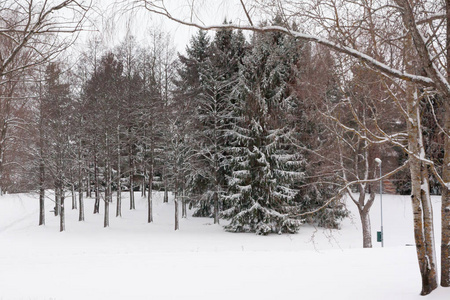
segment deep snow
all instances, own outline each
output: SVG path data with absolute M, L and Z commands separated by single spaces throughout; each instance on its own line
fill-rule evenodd
M 24 194 L 0 196 L 0 299 L 197 299 L 424 299 L 420 295 L 420 278 L 415 251 L 413 236 L 411 205 L 408 196 L 383 195 L 385 248 L 376 242 L 376 232 L 380 227 L 380 213 L 378 196 L 371 212 L 374 249 L 363 249 L 359 219 L 353 204 L 348 204 L 353 216 L 343 222 L 341 230 L 326 230 L 305 225 L 298 234 L 261 236 L 253 234 L 238 234 L 225 232 L 221 226 L 211 224 L 213 219 L 189 217 L 181 221 L 179 232 L 174 230 L 174 203 L 164 204 L 160 193 L 155 193 L 155 223 L 146 224 L 146 200 L 136 192 L 136 210 L 129 211 L 127 193 L 124 193 L 122 218 L 115 218 L 115 206 L 111 205 L 110 228 L 103 228 L 103 211 L 98 215 L 93 215 L 93 199 L 86 199 L 86 222 L 78 222 L 78 210 L 70 210 L 70 196 L 66 201 L 66 232 L 59 233 L 59 220 L 50 213 L 52 202 L 47 199 L 46 226 L 38 226 L 38 195 Z M 436 245 L 440 244 L 439 197 L 434 197 Z M 439 288 L 426 299 L 450 299 L 450 289 Z

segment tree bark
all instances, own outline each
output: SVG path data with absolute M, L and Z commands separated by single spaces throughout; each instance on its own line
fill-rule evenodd
M 40 188 L 39 197 L 39 208 L 40 206 L 39 213 L 39 225 L 45 225 L 45 190 L 41 184 Z
M 87 172 L 87 183 L 86 196 L 87 198 L 91 198 L 92 194 L 91 193 L 92 186 L 91 188 L 91 174 L 89 166 Z
M 78 220 L 80 221 L 84 221 L 84 206 L 83 193 L 81 190 L 79 193 L 79 216 Z
M 145 163 L 141 164 L 143 165 L 143 169 L 142 174 L 143 174 L 142 181 L 141 186 L 142 184 L 141 197 L 146 197 L 146 183 L 145 176 L 146 172 Z
M 149 173 L 148 186 L 149 188 L 147 196 L 148 202 L 148 223 L 152 223 L 153 221 L 153 212 L 152 193 L 153 174 L 153 163 L 150 167 Z
M 65 198 L 64 191 L 61 191 L 61 195 L 60 200 L 61 198 L 60 209 L 60 232 L 66 231 L 65 230 L 65 211 L 64 206 Z
M 214 224 L 219 224 L 219 200 L 218 193 L 219 192 L 215 191 L 213 196 L 214 198 Z
M 429 180 L 427 166 L 419 159 L 425 155 L 421 127 L 419 105 L 416 87 L 408 93 L 407 106 L 407 112 L 410 117 L 408 121 L 408 143 L 410 152 L 414 154 L 410 156 L 410 167 L 412 190 L 411 196 L 414 216 L 414 233 L 416 245 L 416 249 L 422 281 L 422 288 L 421 295 L 427 295 L 437 288 L 437 265 L 434 239 L 433 218 L 431 200 L 429 192 Z
M 105 171 L 105 176 L 106 182 L 105 193 L 104 206 L 105 204 L 104 211 L 104 227 L 109 227 L 109 205 L 111 201 L 112 203 L 112 174 L 110 156 L 110 152 L 109 148 L 110 148 L 108 135 L 106 132 L 105 137 L 106 154 Z
M 185 190 L 183 187 L 182 196 L 182 218 L 187 218 L 187 208 L 186 203 Z
M 116 212 L 116 217 L 121 217 L 121 156 L 120 137 L 120 124 L 117 128 L 117 193 Z
M 441 220 L 441 269 L 441 286 L 446 287 L 450 287 L 450 139 L 448 135 L 450 134 L 450 99 L 447 99 L 445 106 L 445 127 L 446 134 L 444 134 L 445 143 L 445 147 L 443 167 L 443 179 L 448 185 L 442 187 Z
M 363 248 L 372 248 L 372 239 L 371 228 L 370 215 L 369 213 L 375 199 L 375 194 L 371 189 L 370 193 L 369 198 L 366 203 L 366 198 L 367 194 L 365 189 L 367 184 L 358 184 L 359 192 L 359 198 L 356 200 L 350 192 L 348 192 L 350 197 L 357 207 L 358 209 L 361 222 L 363 238 Z
M 370 218 L 369 213 L 363 210 L 360 210 L 360 217 L 362 226 L 363 238 L 363 248 L 372 248 L 372 240 L 371 229 Z
M 448 185 L 442 187 L 441 208 L 441 286 L 446 287 L 450 287 L 450 137 L 449 139 L 450 131 L 450 98 L 445 98 L 444 111 L 444 116 L 445 120 L 444 131 L 444 152 L 443 171 L 442 178 Z M 447 65 L 447 81 L 450 81 L 450 0 L 446 0 L 446 17 L 447 21 L 446 28 L 446 45 L 447 53 L 446 51 Z
M 39 213 L 39 225 L 45 225 L 45 173 L 45 165 L 42 157 L 43 153 L 42 148 L 41 146 L 40 152 L 41 156 L 39 166 L 39 201 L 40 203 L 39 208 L 40 206 Z
M 178 202 L 178 198 L 176 195 L 174 199 L 175 211 L 175 230 L 179 230 L 179 213 Z
M 100 199 L 99 187 L 98 176 L 98 162 L 97 153 L 95 153 L 94 158 L 94 190 L 95 195 L 94 212 L 92 213 L 96 214 L 99 213 Z
M 163 203 L 168 203 L 168 184 L 166 171 L 166 167 L 164 165 L 163 171 L 164 192 Z
M 79 210 L 79 216 L 78 220 L 80 221 L 84 221 L 84 210 L 83 191 L 83 181 L 82 174 L 81 161 L 80 159 L 79 166 L 79 172 L 78 191 Z
M 129 162 L 130 172 L 129 176 L 130 188 L 130 210 L 136 209 L 135 208 L 134 189 L 134 164 L 132 154 L 132 146 L 130 143 L 129 148 Z
M 105 199 L 104 204 L 105 208 L 104 213 L 104 227 L 109 227 L 109 203 L 108 199 Z
M 55 200 L 54 215 L 57 216 L 59 215 L 60 211 L 61 196 L 60 193 L 61 193 L 60 188 L 58 183 L 57 182 L 55 189 Z
M 77 204 L 76 200 L 75 187 L 73 183 L 71 185 L 71 189 L 72 205 L 72 210 L 77 209 Z

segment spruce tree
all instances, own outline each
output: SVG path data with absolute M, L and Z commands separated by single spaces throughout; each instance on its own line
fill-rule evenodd
M 283 34 L 274 33 L 272 34 L 255 34 L 253 38 L 253 49 L 244 59 L 240 71 L 239 82 L 235 91 L 235 123 L 229 134 L 232 140 L 229 150 L 232 167 L 232 174 L 229 178 L 230 189 L 227 199 L 232 207 L 222 213 L 225 218 L 231 219 L 230 224 L 225 227 L 227 231 L 242 232 L 255 232 L 259 234 L 297 232 L 303 220 L 290 216 L 296 205 L 294 201 L 298 191 L 294 186 L 303 179 L 305 162 L 302 156 L 295 152 L 290 143 L 296 137 L 291 116 L 295 103 L 295 96 L 290 92 L 289 86 L 298 57 L 295 40 Z

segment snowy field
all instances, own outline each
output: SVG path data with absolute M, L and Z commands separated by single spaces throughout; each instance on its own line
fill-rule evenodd
M 181 221 L 179 232 L 174 230 L 174 207 L 172 202 L 164 204 L 160 193 L 155 193 L 155 223 L 146 224 L 146 201 L 136 192 L 136 211 L 128 211 L 128 196 L 124 192 L 123 218 L 115 218 L 115 206 L 111 207 L 110 228 L 103 229 L 103 215 L 92 215 L 94 200 L 86 199 L 86 222 L 77 222 L 78 211 L 69 209 L 70 199 L 66 200 L 66 232 L 60 234 L 58 218 L 51 215 L 52 203 L 47 200 L 46 225 L 38 227 L 38 195 L 21 194 L 0 196 L 0 299 L 34 300 L 65 299 L 191 299 L 199 300 L 240 299 L 424 299 L 419 294 L 421 285 L 413 239 L 411 204 L 407 196 L 383 195 L 385 247 L 376 242 L 376 233 L 380 225 L 380 211 L 378 197 L 371 213 L 374 245 L 374 249 L 362 249 L 362 239 L 358 215 L 350 202 L 351 218 L 344 221 L 341 230 L 325 230 L 304 225 L 298 234 L 261 236 L 253 234 L 238 234 L 225 232 L 221 226 L 213 225 L 211 219 L 189 217 Z M 450 299 L 450 289 L 439 288 L 426 299 Z M 435 216 L 439 219 L 440 200 L 433 197 Z M 439 246 L 440 223 L 437 219 L 435 230 Z

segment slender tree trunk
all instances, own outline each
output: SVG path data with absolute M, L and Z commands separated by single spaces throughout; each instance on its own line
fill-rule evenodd
M 54 212 L 55 216 L 58 216 L 60 213 L 61 194 L 61 189 L 60 191 L 59 183 L 56 183 L 55 194 L 55 205 Z
M 106 153 L 105 172 L 106 186 L 105 190 L 104 209 L 104 227 L 109 227 L 109 205 L 111 201 L 112 203 L 112 175 L 110 159 L 110 152 L 109 148 L 110 148 L 108 135 L 106 132 L 105 137 Z
M 71 189 L 72 205 L 72 210 L 77 209 L 77 204 L 76 200 L 75 187 L 73 183 L 71 185 Z
M 363 248 L 372 248 L 372 240 L 371 227 L 369 211 L 363 209 L 359 209 L 359 212 L 362 226 L 363 240 Z
M 447 186 L 442 186 L 441 221 L 441 286 L 446 287 L 450 287 L 450 137 L 449 139 L 450 131 L 450 98 L 447 98 L 444 105 L 444 116 L 445 120 L 444 131 L 444 151 L 443 172 L 442 177 Z M 446 28 L 446 45 L 447 53 L 446 51 L 447 65 L 447 79 L 450 83 L 450 0 L 446 0 L 446 17 L 447 21 Z
M 92 190 L 91 181 L 91 175 L 90 168 L 88 168 L 87 173 L 87 185 L 86 196 L 87 198 L 91 198 L 92 194 L 91 195 Z
M 95 195 L 94 212 L 92 213 L 96 214 L 99 213 L 100 199 L 99 187 L 98 174 L 98 162 L 97 153 L 95 153 L 94 158 L 94 185 Z
M 43 126 L 44 118 L 42 92 L 42 85 L 40 81 L 39 88 L 39 96 L 40 94 L 39 109 L 39 156 L 40 154 L 39 163 L 39 203 L 40 201 L 39 210 L 39 225 L 45 225 L 45 173 L 44 150 L 44 124 Z M 1 148 L 0 151 L 0 165 L 1 165 L 2 157 Z M 0 167 L 0 190 L 1 188 L 1 166 Z
M 84 205 L 83 196 L 83 192 L 82 189 L 79 193 L 79 216 L 78 220 L 80 221 L 84 221 Z
M 175 230 L 179 230 L 179 216 L 178 199 L 177 194 L 174 199 L 175 211 Z
M 152 193 L 153 174 L 153 164 L 151 164 L 149 172 L 148 186 L 149 188 L 147 196 L 148 202 L 148 223 L 152 223 L 153 221 L 153 212 Z
M 84 210 L 83 191 L 83 177 L 82 175 L 83 171 L 81 163 L 81 156 L 79 159 L 79 172 L 78 177 L 79 175 L 78 182 L 78 191 L 79 211 L 79 216 L 78 220 L 80 221 L 84 221 Z
M 65 198 L 64 191 L 61 191 L 61 195 L 60 200 L 61 198 L 60 209 L 60 232 L 66 231 L 65 230 L 65 211 L 64 206 Z
M 213 196 L 214 198 L 214 224 L 219 224 L 219 200 L 218 193 L 219 192 L 215 191 Z
M 444 287 L 450 287 L 450 139 L 448 135 L 450 132 L 450 99 L 447 99 L 445 106 L 445 126 L 446 136 L 444 133 L 445 147 L 443 167 L 443 179 L 448 185 L 442 187 L 441 220 L 442 224 L 441 233 L 441 285 Z M 449 16 L 448 20 L 450 20 Z
M 0 143 L 0 196 L 2 196 L 4 192 L 3 189 L 3 159 L 4 155 L 3 154 L 3 149 L 1 141 Z
M 129 177 L 130 187 L 130 210 L 136 209 L 135 208 L 134 189 L 134 165 L 132 155 L 132 147 L 130 143 L 129 156 L 129 161 L 130 173 Z
M 117 197 L 116 210 L 116 217 L 120 217 L 122 216 L 121 213 L 121 196 L 118 195 Z M 122 192 L 119 190 L 116 192 L 119 194 Z
M 163 203 L 168 203 L 168 184 L 166 171 L 166 167 L 164 165 L 163 170 L 163 174 L 164 190 Z
M 41 149 L 41 157 L 39 167 L 39 201 L 40 203 L 39 208 L 40 206 L 39 213 L 39 225 L 45 225 L 45 165 L 42 157 L 43 153 L 42 148 Z
M 120 124 L 117 128 L 117 193 L 116 212 L 116 217 L 121 217 L 121 157 L 120 138 Z
M 412 188 L 412 196 L 411 194 L 414 218 L 414 233 L 419 264 L 420 271 L 422 278 L 422 288 L 421 295 L 427 295 L 437 288 L 437 266 L 433 225 L 433 218 L 431 200 L 429 193 L 428 171 L 427 167 L 419 158 L 425 156 L 421 127 L 419 107 L 419 101 L 416 88 L 408 93 L 407 106 L 407 110 L 410 117 L 408 121 L 408 139 L 409 149 L 414 155 L 410 155 L 410 168 Z
M 359 198 L 356 200 L 349 190 L 348 192 L 349 196 L 358 208 L 362 228 L 363 240 L 363 248 L 372 248 L 372 240 L 371 227 L 370 216 L 369 212 L 375 200 L 375 194 L 371 189 L 369 199 L 366 201 L 367 194 L 365 188 L 366 190 L 366 184 L 358 184 L 359 192 Z M 346 175 L 343 176 L 346 178 Z M 366 175 L 366 179 L 368 178 Z
M 146 170 L 145 166 L 143 166 L 143 170 L 142 175 L 143 173 L 142 181 L 141 185 L 142 185 L 141 197 L 145 197 L 146 195 L 146 180 L 145 178 Z
M 40 187 L 39 198 L 39 205 L 40 209 L 39 218 L 39 225 L 45 225 L 45 191 L 43 187 Z
M 182 196 L 182 218 L 187 218 L 187 208 L 186 201 L 185 190 L 183 187 Z
M 104 206 L 104 227 L 109 227 L 109 203 L 108 198 L 105 197 Z M 110 195 L 106 196 L 109 197 L 109 196 Z
M 214 213 L 214 224 L 219 224 L 219 170 L 219 166 L 218 145 L 218 139 L 219 141 L 218 132 L 218 120 L 217 115 L 214 119 L 214 130 L 213 132 L 214 140 L 214 189 L 215 189 L 213 197 Z M 215 113 L 217 112 L 217 108 L 215 104 L 214 109 Z

